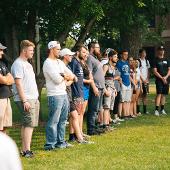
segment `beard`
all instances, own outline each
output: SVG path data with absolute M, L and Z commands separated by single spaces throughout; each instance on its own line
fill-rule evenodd
M 94 50 L 93 54 L 99 59 L 97 60 L 101 60 L 102 56 L 100 52 L 97 52 Z

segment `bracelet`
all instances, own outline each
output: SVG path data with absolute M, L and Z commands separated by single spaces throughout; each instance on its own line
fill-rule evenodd
M 23 100 L 23 104 L 29 101 L 26 101 L 28 100 L 24 101 Z

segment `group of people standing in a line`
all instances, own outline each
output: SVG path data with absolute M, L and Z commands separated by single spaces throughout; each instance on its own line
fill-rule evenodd
M 48 101 L 49 117 L 46 126 L 46 142 L 44 146 L 44 150 L 52 150 L 56 148 L 63 148 L 72 147 L 73 145 L 65 141 L 65 137 L 66 121 L 69 120 L 69 141 L 76 141 L 81 144 L 91 144 L 89 137 L 93 135 L 99 135 L 107 131 L 113 131 L 112 124 L 117 124 L 126 119 L 131 119 L 136 117 L 141 114 L 140 109 L 140 98 L 142 98 L 143 104 L 143 113 L 148 115 L 147 104 L 147 95 L 149 92 L 149 75 L 150 64 L 146 57 L 146 50 L 140 49 L 138 58 L 128 57 L 128 51 L 123 49 L 120 53 L 120 57 L 118 60 L 118 54 L 116 50 L 109 48 L 104 51 L 103 55 L 101 55 L 99 43 L 95 42 L 89 43 L 88 47 L 81 45 L 76 47 L 74 52 L 67 48 L 61 49 L 60 43 L 56 41 L 50 41 L 48 44 L 48 55 L 43 65 L 43 71 L 46 83 Z M 38 92 L 35 75 L 32 65 L 28 61 L 33 57 L 35 45 L 28 40 L 23 40 L 20 45 L 20 55 L 13 63 L 11 69 L 11 74 L 3 60 L 3 52 L 7 48 L 0 43 L 0 130 L 5 132 L 6 127 L 12 126 L 12 111 L 9 98 L 14 94 L 14 100 L 22 114 L 22 126 L 21 130 L 22 148 L 22 155 L 25 157 L 31 157 L 34 155 L 30 148 L 32 137 L 34 127 L 38 126 L 39 112 L 39 107 Z M 155 114 L 157 117 L 161 113 L 165 115 L 166 113 L 164 109 L 165 101 L 165 97 L 168 93 L 169 88 L 170 64 L 168 59 L 164 57 L 164 49 L 162 46 L 157 49 L 157 55 L 154 61 L 153 70 L 155 76 L 156 90 L 157 93 L 155 103 Z M 86 111 L 87 121 L 87 135 L 83 131 L 83 119 Z M 159 106 L 162 109 L 159 111 Z

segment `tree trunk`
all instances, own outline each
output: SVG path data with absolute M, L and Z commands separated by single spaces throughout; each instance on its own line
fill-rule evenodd
M 7 43 L 5 43 L 7 47 L 7 53 L 6 57 L 9 63 L 9 65 L 12 65 L 13 61 L 19 56 L 19 45 L 17 31 L 16 25 L 12 24 L 11 26 L 7 26 L 5 31 L 4 32 L 5 42 Z
M 131 56 L 137 58 L 138 56 L 138 51 L 140 47 L 141 49 L 142 45 L 142 33 L 140 29 L 138 28 L 133 28 L 129 31 L 128 31 L 124 29 L 120 30 L 120 37 L 121 47 L 122 49 L 126 49 L 128 50 L 130 54 L 129 56 Z
M 36 22 L 36 11 L 32 10 L 30 10 L 28 14 L 28 26 L 27 24 L 28 28 L 27 26 L 28 32 L 27 30 L 28 34 L 28 40 L 33 41 L 31 42 L 35 43 L 35 38 L 36 32 L 35 28 Z M 30 63 L 32 64 L 35 74 L 36 72 L 36 60 L 34 57 L 31 61 L 30 59 Z
M 87 20 L 86 24 L 85 25 L 81 30 L 80 35 L 75 45 L 75 47 L 83 43 L 84 43 L 85 40 L 87 35 L 90 31 L 92 27 L 96 20 L 96 16 L 92 17 L 91 19 Z

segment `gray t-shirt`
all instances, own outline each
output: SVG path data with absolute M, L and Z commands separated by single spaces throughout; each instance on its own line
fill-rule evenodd
M 34 73 L 32 65 L 27 61 L 19 57 L 19 58 L 16 59 L 12 65 L 11 70 L 11 72 L 14 78 L 18 78 L 22 80 L 23 90 L 24 88 L 24 93 L 26 97 L 26 99 L 38 99 L 38 91 L 36 82 L 35 77 L 35 73 Z M 16 87 L 16 84 L 13 84 L 13 85 L 14 101 L 21 101 L 20 97 L 18 93 L 18 91 Z
M 106 88 L 105 87 L 105 81 L 103 69 L 103 66 L 99 60 L 95 57 L 93 55 L 89 55 L 87 60 L 87 64 L 89 68 L 89 69 L 92 73 L 96 87 L 100 89 Z
M 120 90 L 120 82 L 118 80 L 114 80 L 114 84 L 117 91 L 118 93 Z M 116 67 L 115 70 L 115 77 L 118 76 L 120 76 L 120 73 L 118 69 Z

